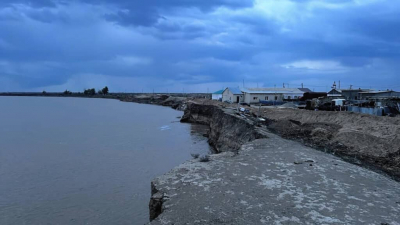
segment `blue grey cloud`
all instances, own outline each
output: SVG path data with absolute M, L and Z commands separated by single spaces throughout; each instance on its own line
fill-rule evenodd
M 295 85 L 305 84 L 324 91 L 335 80 L 341 80 L 343 84 L 363 87 L 372 86 L 378 89 L 400 87 L 400 79 L 398 75 L 400 54 L 400 17 L 400 3 L 394 1 L 372 0 L 363 2 L 347 0 L 340 1 L 290 0 L 277 1 L 269 0 L 246 1 L 232 0 L 195 0 L 151 1 L 105 0 L 101 1 L 87 0 L 65 1 L 4 0 L 0 4 L 0 82 L 8 82 L 0 91 L 22 90 L 65 89 L 80 90 L 85 87 L 111 83 L 115 91 L 146 88 L 177 90 L 205 91 L 206 87 L 214 89 L 230 85 L 242 85 L 243 78 L 248 85 L 260 85 L 269 86 L 284 83 Z

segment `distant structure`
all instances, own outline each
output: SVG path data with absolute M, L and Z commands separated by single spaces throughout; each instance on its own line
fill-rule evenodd
M 223 91 L 222 96 L 222 101 L 225 102 L 238 103 L 243 102 L 243 94 L 239 87 L 228 87 Z
M 244 88 L 240 91 L 242 91 L 244 95 L 244 102 L 248 104 L 258 103 L 261 101 L 276 101 L 293 100 L 297 100 L 303 97 L 304 93 L 308 92 L 312 92 L 310 89 L 306 88 Z
M 220 90 L 218 91 L 217 91 L 213 93 L 212 94 L 212 100 L 222 100 L 222 95 L 224 91 L 225 90 Z
M 342 98 L 348 100 L 360 100 L 359 92 L 369 92 L 372 90 L 368 89 L 333 89 L 327 93 L 328 98 L 329 97 Z
M 382 99 L 395 98 L 400 98 L 400 92 L 398 92 L 391 90 L 387 90 L 385 91 L 369 91 L 359 92 L 358 95 L 360 100 Z

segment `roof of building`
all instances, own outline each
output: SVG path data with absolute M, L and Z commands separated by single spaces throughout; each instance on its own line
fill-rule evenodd
M 353 91 L 358 92 L 356 91 L 360 92 L 364 92 L 373 91 L 369 89 L 340 89 L 341 92 L 349 92 Z
M 342 90 L 338 89 L 332 89 L 327 93 L 335 92 L 342 93 Z
M 308 88 L 298 88 L 299 90 L 305 92 L 305 93 L 308 92 L 314 92 L 312 91 Z
M 227 87 L 224 91 L 227 89 L 228 89 L 234 94 L 238 94 L 236 95 L 242 94 L 242 90 L 241 92 L 240 88 L 236 87 Z
M 391 90 L 388 90 L 384 91 L 369 91 L 359 92 L 362 94 L 375 94 L 382 93 L 386 93 L 397 92 L 392 90 Z
M 298 88 L 243 88 L 242 91 L 247 93 L 254 94 L 261 94 L 272 93 L 291 94 L 301 94 L 305 93 Z
M 222 94 L 224 90 L 221 90 L 217 91 L 211 94 Z

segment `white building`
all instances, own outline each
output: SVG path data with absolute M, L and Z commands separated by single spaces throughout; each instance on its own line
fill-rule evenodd
M 212 94 L 212 100 L 218 100 L 222 99 L 222 94 L 224 90 L 220 90 L 218 91 L 217 91 L 213 93 Z
M 261 101 L 276 101 L 293 100 L 301 98 L 305 92 L 309 92 L 305 89 L 301 90 L 297 88 L 244 88 L 240 91 L 242 91 L 244 95 L 244 102 L 248 104 L 257 103 Z
M 225 89 L 222 94 L 222 101 L 224 102 L 226 101 L 234 103 L 238 103 L 243 102 L 243 94 L 241 90 L 237 87 L 229 87 Z

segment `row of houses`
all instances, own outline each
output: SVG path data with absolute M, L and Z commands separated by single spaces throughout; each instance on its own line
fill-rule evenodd
M 400 98 L 400 92 L 398 92 L 391 90 L 382 91 L 378 91 L 367 89 L 333 89 L 327 93 L 327 97 L 338 98 L 342 98 L 346 100 L 373 100 L 391 98 Z
M 261 101 L 275 101 L 296 100 L 301 98 L 307 92 L 313 92 L 307 88 L 245 88 L 231 87 L 227 87 L 226 89 L 218 91 L 212 94 L 212 99 L 217 100 L 222 100 L 223 102 L 240 103 L 244 103 L 251 104 L 258 103 Z
M 325 97 L 329 99 L 341 99 L 354 102 L 384 99 L 391 98 L 400 98 L 400 93 L 392 90 L 378 91 L 367 89 L 338 89 L 334 88 L 328 92 L 313 92 L 307 88 L 250 88 L 228 87 L 223 90 L 221 90 L 212 94 L 212 99 L 216 100 L 220 100 L 224 102 L 253 104 L 265 101 L 274 101 L 279 102 L 297 100 L 305 100 L 314 98 Z

